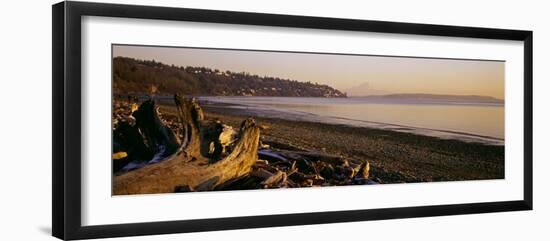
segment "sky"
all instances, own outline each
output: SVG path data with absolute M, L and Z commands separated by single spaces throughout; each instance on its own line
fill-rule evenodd
M 180 66 L 207 67 L 223 71 L 246 72 L 253 74 L 326 84 L 341 91 L 347 92 L 350 96 L 407 93 L 445 94 L 450 95 L 481 95 L 504 99 L 504 74 L 505 62 L 498 61 L 463 60 L 374 56 L 363 55 L 359 56 L 328 54 L 235 50 L 204 49 L 195 48 L 113 45 L 113 57 L 124 56 L 144 60 L 155 60 L 166 64 Z

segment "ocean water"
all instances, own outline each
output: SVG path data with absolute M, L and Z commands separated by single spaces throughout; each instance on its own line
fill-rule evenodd
M 232 109 L 243 111 L 252 116 L 274 117 L 292 120 L 302 120 L 386 129 L 438 137 L 446 139 L 457 139 L 499 145 L 504 144 L 504 105 L 500 103 L 481 103 L 438 100 L 427 100 L 384 99 L 355 97 L 345 98 L 312 98 L 290 97 L 200 97 L 199 100 L 209 106 L 222 106 L 226 109 Z

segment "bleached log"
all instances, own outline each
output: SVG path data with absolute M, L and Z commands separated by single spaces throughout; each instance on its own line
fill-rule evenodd
M 179 120 L 183 125 L 183 138 L 182 143 L 175 154 L 157 163 L 145 166 L 139 169 L 122 174 L 113 178 L 113 195 L 165 193 L 174 192 L 177 187 L 187 187 L 191 190 L 201 191 L 212 190 L 217 186 L 229 180 L 241 177 L 249 173 L 253 164 L 258 160 L 257 152 L 259 143 L 260 131 L 253 119 L 248 119 L 243 122 L 238 134 L 238 139 L 235 143 L 231 153 L 222 159 L 213 163 L 201 151 L 202 143 L 200 129 L 201 122 L 205 117 L 197 101 L 186 99 L 176 94 L 175 99 Z M 155 122 L 158 126 L 151 127 L 163 129 L 163 122 Z

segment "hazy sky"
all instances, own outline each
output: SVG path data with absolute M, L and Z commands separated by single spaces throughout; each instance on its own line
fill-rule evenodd
M 310 81 L 331 86 L 352 95 L 403 93 L 453 94 L 458 95 L 485 95 L 503 99 L 504 93 L 504 62 L 492 61 L 454 60 L 393 57 L 365 56 L 357 56 L 326 54 L 285 53 L 258 51 L 226 50 L 133 46 L 121 46 L 115 45 L 113 49 L 113 57 L 119 56 L 130 57 L 145 60 L 153 60 L 179 66 L 202 66 L 224 71 L 228 70 L 236 72 L 244 71 L 253 74 L 292 79 L 300 81 Z

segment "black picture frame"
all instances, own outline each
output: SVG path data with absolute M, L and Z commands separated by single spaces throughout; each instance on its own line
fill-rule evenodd
M 53 82 L 53 128 L 52 173 L 53 177 L 52 210 L 52 235 L 61 239 L 81 239 L 221 230 L 330 223 L 465 214 L 527 210 L 532 210 L 533 199 L 532 178 L 532 111 L 533 35 L 532 31 L 421 24 L 298 16 L 176 8 L 80 2 L 61 2 L 52 6 L 53 38 L 52 42 Z M 441 36 L 524 41 L 524 190 L 523 200 L 412 207 L 360 210 L 257 216 L 157 222 L 122 224 L 91 226 L 82 226 L 81 221 L 81 108 L 81 20 L 82 16 L 94 16 L 220 23 L 336 30 L 363 31 L 370 32 Z

